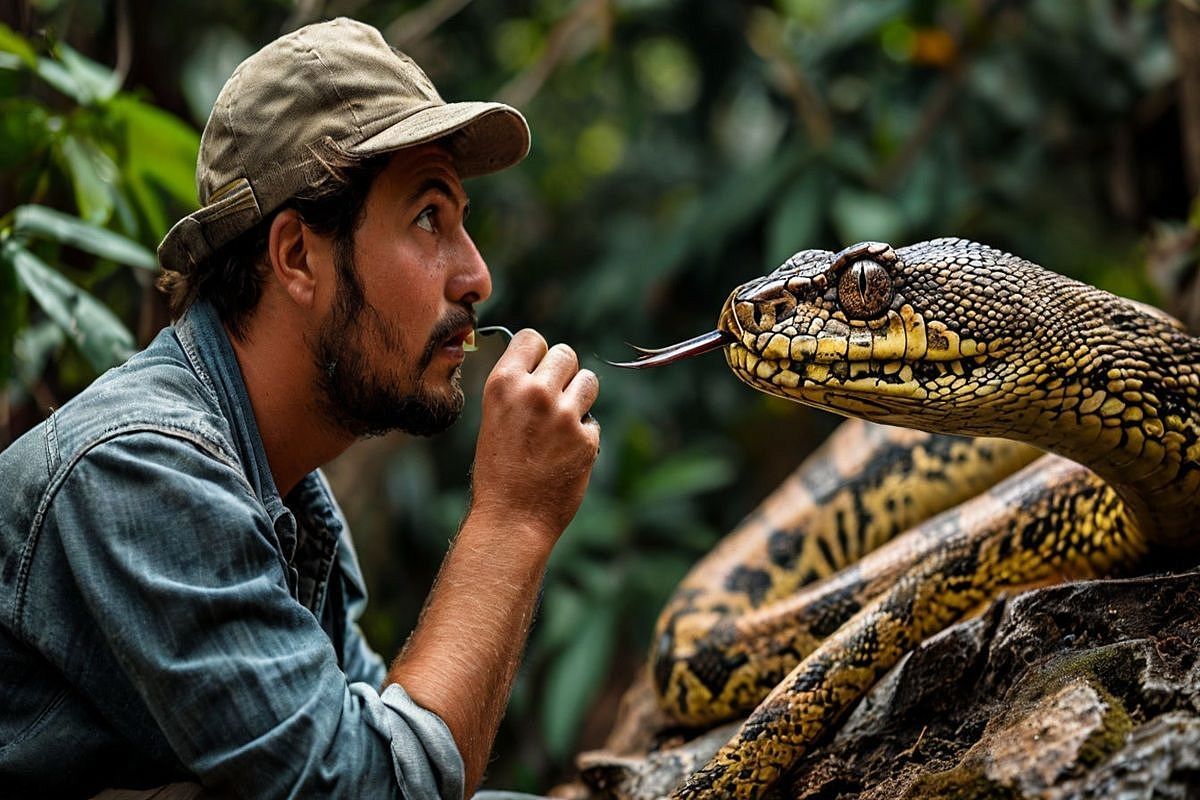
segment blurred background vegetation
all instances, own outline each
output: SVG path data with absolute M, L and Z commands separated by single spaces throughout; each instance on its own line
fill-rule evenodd
M 193 170 L 199 130 L 225 77 L 252 50 L 300 24 L 346 13 L 375 25 L 426 68 L 447 99 L 503 98 L 526 112 L 534 133 L 533 153 L 520 168 L 472 182 L 472 232 L 493 269 L 497 292 L 480 311 L 484 321 L 530 327 L 573 345 L 602 379 L 603 448 L 586 502 L 556 552 L 488 785 L 540 791 L 567 774 L 571 754 L 603 737 L 621 690 L 643 662 L 656 611 L 688 567 L 814 448 L 838 420 L 752 392 L 732 378 L 718 355 L 652 373 L 622 374 L 597 360 L 628 355 L 623 343 L 664 344 L 710 330 L 727 291 L 803 248 L 835 249 L 863 238 L 905 243 L 944 234 L 977 238 L 1121 294 L 1169 306 L 1195 281 L 1200 169 L 1200 25 L 1195 0 L 932 0 L 687 2 L 683 0 L 532 0 L 516 3 L 246 0 L 0 0 L 0 447 L 8 443 L 152 336 L 168 319 L 154 289 L 154 247 L 171 222 L 194 206 Z M 487 342 L 467 363 L 468 410 L 450 434 L 429 441 L 393 436 L 362 443 L 328 468 L 357 535 L 373 598 L 365 631 L 385 656 L 401 646 L 465 507 L 481 384 L 501 345 Z

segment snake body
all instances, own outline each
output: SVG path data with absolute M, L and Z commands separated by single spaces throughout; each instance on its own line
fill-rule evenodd
M 877 548 L 921 522 L 976 495 L 1041 455 L 1030 446 L 1004 439 L 973 439 L 851 421 L 839 427 L 823 445 L 689 573 L 658 618 L 652 672 L 661 704 L 674 720 L 693 726 L 706 726 L 750 712 L 800 661 L 894 579 L 902 568 L 929 547 L 929 535 L 918 529 L 881 553 Z
M 754 709 L 734 737 L 675 793 L 676 797 L 756 797 L 782 777 L 906 651 L 1004 589 L 1075 575 L 1102 574 L 1136 560 L 1147 546 L 1195 548 L 1200 508 L 1200 342 L 1162 312 L 1082 284 L 990 247 L 959 239 L 941 239 L 896 249 L 881 243 L 859 243 L 840 252 L 803 250 L 769 275 L 738 287 L 725 302 L 719 321 L 728 363 L 740 380 L 759 390 L 860 419 L 926 431 L 882 434 L 859 425 L 829 443 L 833 460 L 853 461 L 854 436 L 892 437 L 911 458 L 851 465 L 876 474 L 851 490 L 821 487 L 821 475 L 797 474 L 795 492 L 807 493 L 805 519 L 790 518 L 786 508 L 767 503 L 686 579 L 659 620 L 651 665 L 663 708 L 686 724 L 706 724 Z M 946 480 L 935 480 L 915 465 L 921 452 Z M 958 440 L 945 434 L 1014 439 Z M 879 440 L 862 452 L 887 452 Z M 1039 450 L 1054 453 L 1027 465 Z

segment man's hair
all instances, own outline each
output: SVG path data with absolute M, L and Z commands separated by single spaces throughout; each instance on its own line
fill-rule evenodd
M 222 321 L 237 339 L 244 338 L 247 324 L 259 301 L 270 269 L 266 257 L 270 229 L 275 216 L 284 209 L 295 209 L 304 225 L 320 234 L 333 236 L 335 247 L 348 247 L 364 215 L 366 198 L 375 179 L 389 160 L 390 154 L 367 157 L 354 156 L 341 150 L 330 140 L 310 149 L 322 170 L 321 177 L 278 209 L 270 213 L 252 228 L 218 249 L 206 260 L 198 264 L 166 266 L 156 285 L 168 295 L 172 318 L 179 318 L 196 299 L 203 298 L 212 303 Z

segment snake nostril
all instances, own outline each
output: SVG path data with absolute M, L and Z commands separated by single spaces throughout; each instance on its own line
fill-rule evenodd
M 793 315 L 797 306 L 797 300 L 788 292 L 784 291 L 779 298 L 773 301 L 774 310 L 774 314 L 776 321 L 785 319 Z
M 748 331 L 758 332 L 760 326 L 760 314 L 758 306 L 756 303 L 745 301 L 739 301 L 734 306 L 734 317 L 738 326 L 743 332 Z
M 769 329 L 777 325 L 779 321 L 786 319 L 794 313 L 798 302 L 794 294 L 788 290 L 782 281 L 768 281 L 750 289 L 738 292 L 735 313 L 742 326 L 758 332 Z

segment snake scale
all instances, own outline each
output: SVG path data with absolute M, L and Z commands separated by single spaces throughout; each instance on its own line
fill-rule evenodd
M 782 777 L 904 653 L 1005 589 L 1079 576 L 1102 575 L 1134 563 L 1149 546 L 1195 553 L 1200 507 L 1200 342 L 1162 311 L 1101 291 L 985 245 L 950 237 L 898 248 L 866 241 L 840 251 L 802 250 L 773 272 L 736 288 L 723 305 L 716 332 L 646 354 L 629 366 L 653 366 L 721 347 L 734 374 L 757 390 L 852 417 L 802 468 L 689 574 L 659 617 L 650 667 L 661 706 L 684 725 L 705 726 L 750 713 L 731 740 L 674 792 L 673 798 L 758 798 Z M 852 489 L 839 475 L 857 474 Z

